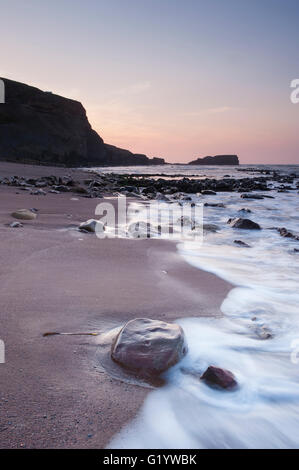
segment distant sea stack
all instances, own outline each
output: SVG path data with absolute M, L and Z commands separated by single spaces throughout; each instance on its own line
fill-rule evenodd
M 196 160 L 190 162 L 189 165 L 235 165 L 233 166 L 239 165 L 239 160 L 237 155 L 218 155 L 214 156 L 207 156 L 203 158 L 199 158 Z
M 165 164 L 164 159 L 157 158 L 149 159 L 146 155 L 138 154 L 106 144 L 103 140 L 92 128 L 87 118 L 85 109 L 80 102 L 69 99 L 47 92 L 42 91 L 37 88 L 21 83 L 2 78 L 5 85 L 5 103 L 0 105 L 0 160 L 4 161 L 59 166 L 87 166 L 138 165 Z

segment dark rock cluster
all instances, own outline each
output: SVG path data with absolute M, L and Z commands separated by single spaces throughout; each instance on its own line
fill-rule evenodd
M 294 239 L 294 240 L 299 241 L 299 235 L 296 234 L 290 231 L 285 228 L 277 228 L 277 230 L 282 237 Z
M 239 192 L 242 198 L 247 200 L 256 199 L 272 198 L 275 197 L 264 193 L 271 191 L 278 191 L 280 187 L 273 187 L 273 182 L 282 179 L 287 179 L 289 186 L 289 190 L 295 191 L 299 188 L 293 185 L 296 175 L 289 177 L 276 175 L 274 180 L 272 175 L 238 179 L 232 178 L 224 178 L 220 180 L 212 179 L 196 179 L 185 177 L 179 177 L 171 179 L 147 176 L 108 173 L 104 174 L 99 174 L 92 172 L 88 172 L 84 181 L 79 182 L 75 180 L 69 175 L 63 177 L 47 176 L 40 178 L 27 178 L 16 176 L 9 178 L 0 178 L 0 184 L 5 184 L 18 187 L 23 190 L 38 191 L 41 195 L 46 191 L 56 192 L 58 193 L 71 191 L 86 197 L 99 197 L 110 192 L 118 192 L 128 196 L 138 196 L 144 199 L 162 199 L 167 201 L 169 196 L 187 201 L 191 199 L 189 194 L 215 195 L 219 192 Z M 209 206 L 220 207 L 224 206 L 220 203 L 216 203 L 208 202 Z M 243 211 L 250 212 L 247 208 Z

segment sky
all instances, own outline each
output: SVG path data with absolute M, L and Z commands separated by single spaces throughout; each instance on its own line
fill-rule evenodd
M 267 163 L 286 164 L 299 162 L 299 105 L 291 102 L 291 81 L 299 77 L 299 0 L 25 0 L 0 0 L 1 35 L 0 60 L 0 76 L 23 82 L 82 102 L 92 126 L 106 142 L 151 157 L 163 157 L 169 162 L 187 162 L 206 155 L 237 154 L 243 164 Z

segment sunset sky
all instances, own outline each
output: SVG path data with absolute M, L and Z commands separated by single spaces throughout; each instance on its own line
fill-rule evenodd
M 58 0 L 45 1 L 39 0 L 0 0 L 1 34 L 0 63 L 0 76 L 13 79 L 81 101 L 92 125 L 106 142 L 150 156 L 164 157 L 168 162 L 187 162 L 199 156 L 229 153 L 238 153 L 241 163 L 299 163 L 299 104 L 295 105 L 290 102 L 290 82 L 299 76 L 299 0 Z

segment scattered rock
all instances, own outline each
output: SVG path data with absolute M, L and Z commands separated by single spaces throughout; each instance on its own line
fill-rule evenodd
M 14 222 L 10 224 L 10 227 L 13 228 L 19 228 L 23 227 L 23 224 L 19 222 Z
M 222 203 L 204 203 L 204 206 L 207 207 L 212 207 L 225 208 L 226 206 Z
M 255 332 L 259 339 L 264 340 L 271 339 L 273 338 L 273 334 L 271 330 L 265 326 L 261 326 L 263 327 L 257 327 L 255 331 Z
M 71 188 L 65 185 L 54 185 L 52 188 L 57 191 L 62 192 L 68 192 L 72 189 Z
M 201 376 L 201 380 L 203 380 L 207 383 L 224 389 L 232 389 L 237 386 L 237 382 L 233 373 L 225 369 L 220 368 L 213 366 L 209 366 L 205 373 Z
M 156 199 L 161 201 L 168 202 L 169 202 L 169 198 L 163 194 L 159 192 L 157 192 L 156 195 Z
M 111 356 L 114 361 L 126 368 L 144 375 L 158 375 L 177 363 L 182 359 L 187 352 L 187 347 L 183 330 L 179 325 L 155 320 L 141 318 L 129 321 L 120 331 L 112 345 L 111 352 Z
M 237 212 L 248 213 L 252 213 L 252 211 L 248 208 L 243 208 L 241 209 Z
M 292 232 L 291 232 L 285 228 L 277 228 L 277 230 L 280 234 L 283 237 L 290 238 L 299 241 L 299 235 L 297 235 Z
M 29 193 L 32 195 L 41 195 L 46 196 L 47 193 L 44 190 L 40 189 L 36 189 L 38 190 L 34 190 Z
M 234 243 L 240 246 L 246 247 L 250 247 L 251 246 L 241 240 L 234 240 Z
M 218 231 L 219 229 L 220 231 L 220 227 L 214 224 L 203 224 L 203 231 L 206 232 L 210 232 L 214 233 Z
M 240 229 L 261 230 L 261 229 L 260 225 L 254 222 L 249 219 L 239 218 L 230 218 L 227 222 L 231 227 Z
M 203 195 L 216 195 L 217 193 L 215 191 L 211 190 L 202 190 L 201 193 Z
M 94 219 L 89 219 L 89 220 L 80 224 L 79 229 L 80 230 L 82 231 L 95 233 L 97 231 L 104 231 L 105 229 L 104 225 L 99 221 Z
M 201 225 L 194 221 L 191 226 L 191 229 L 194 230 L 198 230 L 202 229 L 204 233 L 215 233 L 220 230 L 220 227 L 215 224 L 205 224 L 205 223 Z M 188 225 L 187 223 L 186 225 Z
M 264 197 L 263 195 L 251 194 L 241 194 L 241 198 L 248 199 L 256 199 L 260 200 L 265 198 Z
M 25 209 L 21 209 L 12 213 L 11 216 L 17 219 L 28 220 L 32 220 L 36 219 L 37 215 L 33 212 L 31 210 Z
M 72 188 L 73 193 L 74 192 L 80 194 L 89 194 L 88 190 L 82 186 L 78 185 Z M 60 189 L 57 189 L 58 187 L 55 189 L 58 190 Z

